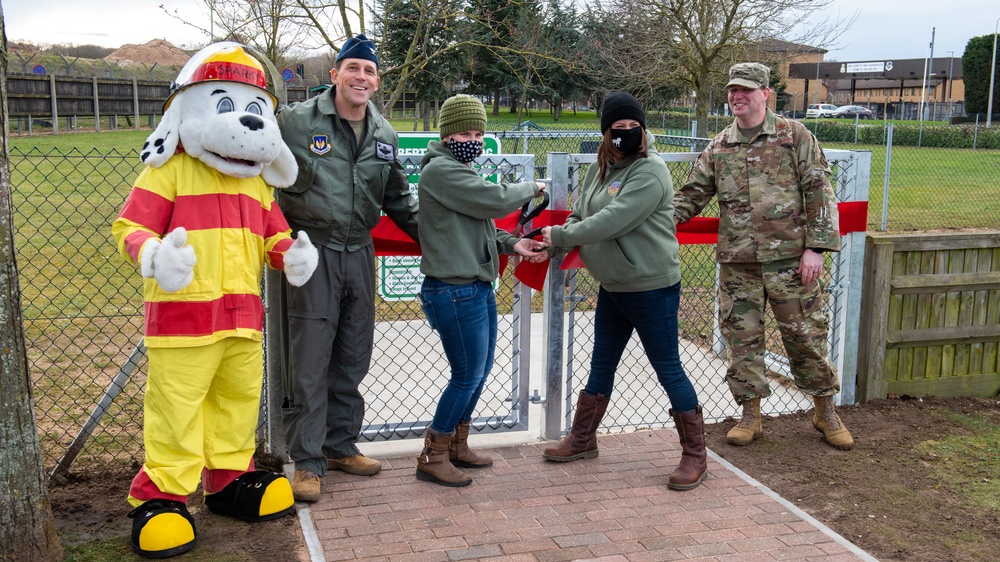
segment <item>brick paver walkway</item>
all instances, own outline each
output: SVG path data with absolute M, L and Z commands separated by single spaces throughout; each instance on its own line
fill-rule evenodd
M 373 477 L 354 476 L 335 471 L 323 477 L 323 498 L 308 508 L 315 527 L 312 547 L 314 560 L 450 561 L 471 560 L 542 561 L 585 560 L 620 561 L 673 560 L 759 561 L 774 560 L 836 561 L 875 560 L 842 538 L 716 458 L 710 458 L 708 479 L 694 491 L 670 492 L 664 484 L 681 456 L 676 433 L 670 429 L 599 436 L 600 458 L 566 463 L 545 462 L 541 456 L 544 443 L 491 449 L 494 467 L 469 471 L 476 480 L 465 488 L 448 488 L 414 479 L 415 460 L 412 456 L 383 459 L 383 471 Z

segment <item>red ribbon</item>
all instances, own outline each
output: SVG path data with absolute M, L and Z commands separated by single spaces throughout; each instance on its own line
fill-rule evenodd
M 387 217 L 383 216 L 372 233 L 377 256 L 421 255 L 419 245 L 403 232 Z M 679 244 L 717 244 L 719 218 L 696 217 L 677 227 L 677 236 Z M 855 232 L 865 232 L 867 228 L 868 201 L 838 203 L 841 236 Z M 542 290 L 549 262 L 533 263 L 523 260 L 515 267 L 514 276 L 523 283 L 536 290 Z M 534 228 L 564 224 L 571 211 L 559 211 L 545 210 L 531 222 Z M 564 258 L 560 269 L 584 268 L 585 264 L 579 256 L 579 248 L 573 248 Z M 520 210 L 494 221 L 497 227 L 512 233 L 517 226 Z M 501 255 L 501 276 L 508 264 L 508 255 Z

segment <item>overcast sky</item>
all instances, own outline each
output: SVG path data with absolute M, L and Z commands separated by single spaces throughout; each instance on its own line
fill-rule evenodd
M 827 55 L 827 60 L 849 61 L 923 58 L 929 56 L 932 28 L 935 28 L 934 57 L 947 57 L 950 51 L 960 57 L 970 37 L 993 34 L 1000 12 L 1000 3 L 996 0 L 833 0 L 830 8 L 816 15 L 816 22 L 826 16 L 832 20 L 848 19 L 857 12 L 859 17 L 852 27 L 840 37 Z M 205 30 L 211 26 L 205 0 L 101 0 L 93 3 L 83 0 L 4 0 L 2 4 L 8 41 L 26 40 L 36 43 L 94 44 L 109 47 L 117 47 L 127 43 L 141 44 L 160 37 L 180 47 L 197 47 L 208 39 L 203 33 L 167 15 L 159 5 L 189 21 L 198 22 Z

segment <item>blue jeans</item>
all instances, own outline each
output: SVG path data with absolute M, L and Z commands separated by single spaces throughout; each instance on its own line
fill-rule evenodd
M 678 339 L 678 313 L 680 293 L 680 282 L 670 287 L 640 292 L 610 292 L 600 287 L 595 315 L 595 340 L 591 362 L 591 368 L 585 391 L 593 395 L 601 394 L 610 397 L 613 390 L 616 370 L 634 329 L 638 333 L 641 343 L 661 385 L 665 389 L 673 409 L 677 412 L 694 410 L 698 404 L 697 395 L 680 362 Z
M 421 305 L 430 326 L 439 333 L 445 355 L 451 367 L 451 377 L 439 401 L 431 426 L 436 432 L 451 433 L 460 421 L 469 421 L 478 402 L 489 373 L 493 365 L 498 326 L 495 295 L 491 284 L 481 281 L 460 285 L 449 284 L 432 277 L 425 277 L 420 293 Z

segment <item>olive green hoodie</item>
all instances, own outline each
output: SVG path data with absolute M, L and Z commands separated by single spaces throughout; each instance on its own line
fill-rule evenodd
M 580 256 L 595 279 L 611 292 L 638 292 L 671 286 L 679 282 L 681 277 L 672 202 L 673 192 L 670 172 L 658 154 L 650 148 L 648 158 L 628 158 L 609 167 L 604 181 L 599 181 L 600 170 L 597 164 L 591 165 L 584 179 L 572 212 L 564 225 L 551 228 L 551 236 L 554 246 L 565 247 L 580 246 Z M 647 132 L 648 145 L 652 147 L 654 138 Z
M 453 284 L 465 284 L 480 280 L 492 283 L 499 275 L 499 253 L 513 253 L 517 239 L 509 233 L 496 227 L 493 219 L 504 217 L 535 197 L 537 190 L 536 182 L 506 183 L 493 183 L 486 180 L 468 165 L 460 163 L 448 148 L 437 141 L 431 141 L 422 159 L 418 190 L 419 208 L 418 223 L 419 241 L 422 254 L 420 270 L 425 275 Z

